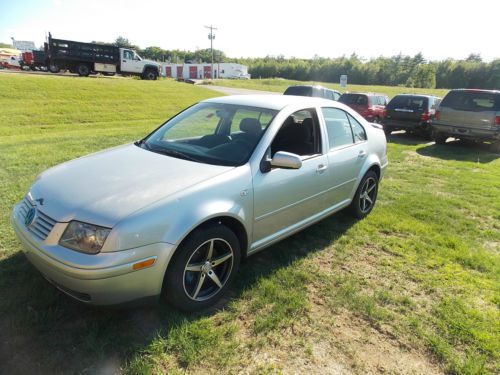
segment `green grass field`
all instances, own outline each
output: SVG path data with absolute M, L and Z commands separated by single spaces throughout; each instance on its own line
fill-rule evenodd
M 465 145 L 454 141 L 443 147 L 403 134 L 392 135 L 389 145 L 390 166 L 380 188 L 378 204 L 368 218 L 357 223 L 341 212 L 245 261 L 227 300 L 212 310 L 186 316 L 164 306 L 124 310 L 88 308 L 55 291 L 25 259 L 8 221 L 13 205 L 22 198 L 37 175 L 50 166 L 98 150 L 138 139 L 182 108 L 204 98 L 219 95 L 205 88 L 164 80 L 153 82 L 130 79 L 41 76 L 0 73 L 0 374 L 114 373 L 146 374 L 167 373 L 333 373 L 492 374 L 500 372 L 500 155 L 489 153 L 486 147 Z M 237 81 L 239 87 L 256 83 Z M 381 92 L 390 93 L 393 88 L 380 88 Z
M 442 97 L 449 91 L 445 89 L 425 89 L 401 87 L 379 86 L 374 86 L 354 85 L 348 84 L 348 88 L 343 88 L 338 84 L 319 82 L 308 82 L 296 81 L 276 78 L 273 79 L 232 80 L 226 79 L 213 80 L 213 84 L 221 86 L 259 90 L 278 92 L 284 92 L 287 87 L 291 85 L 305 85 L 303 84 L 320 85 L 337 90 L 342 93 L 346 91 L 355 92 L 372 92 L 384 94 L 391 98 L 397 94 L 406 93 L 419 93 L 439 96 Z

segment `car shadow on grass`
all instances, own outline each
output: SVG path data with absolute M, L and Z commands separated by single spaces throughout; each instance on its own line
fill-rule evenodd
M 392 132 L 389 136 L 386 136 L 388 143 L 394 143 L 402 145 L 412 146 L 416 146 L 424 144 L 428 144 L 430 141 L 425 139 L 423 136 L 416 133 L 410 133 L 403 131 Z
M 105 373 L 118 373 L 128 362 L 143 351 L 159 335 L 167 339 L 172 330 L 184 324 L 203 319 L 216 313 L 231 300 L 238 300 L 244 291 L 252 288 L 258 281 L 299 260 L 332 244 L 354 224 L 355 220 L 343 213 L 338 213 L 275 245 L 243 261 L 238 276 L 229 293 L 229 297 L 212 309 L 193 314 L 183 314 L 162 303 L 157 306 L 125 309 L 94 308 L 82 304 L 66 296 L 50 285 L 26 259 L 20 252 L 0 261 L 0 331 L 0 373 L 10 374 Z
M 484 163 L 489 163 L 499 158 L 500 154 L 496 153 L 492 153 L 489 149 L 490 145 L 482 143 L 476 143 L 459 140 L 449 140 L 446 144 L 440 145 L 433 143 L 417 149 L 416 152 L 423 156 L 433 157 L 445 160 L 451 160 L 472 162 L 486 164 Z

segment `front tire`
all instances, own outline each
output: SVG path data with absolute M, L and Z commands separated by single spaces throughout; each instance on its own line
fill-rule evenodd
M 167 301 L 177 309 L 187 312 L 197 311 L 211 306 L 220 300 L 231 284 L 238 270 L 241 256 L 239 242 L 234 232 L 224 225 L 214 223 L 197 229 L 186 238 L 174 255 L 165 275 L 163 289 Z
M 143 79 L 148 80 L 156 80 L 158 76 L 158 72 L 152 69 L 147 69 L 143 74 Z
M 54 63 L 49 65 L 48 70 L 52 73 L 59 73 L 61 69 L 57 64 Z
M 377 197 L 378 193 L 378 189 L 379 179 L 377 174 L 373 171 L 368 171 L 363 178 L 360 183 L 353 199 L 349 208 L 350 212 L 352 216 L 358 219 L 362 219 L 368 215 L 372 210 L 375 204 Z

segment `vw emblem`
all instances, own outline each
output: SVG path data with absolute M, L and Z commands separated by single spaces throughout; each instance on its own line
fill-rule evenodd
M 25 218 L 24 222 L 27 227 L 31 225 L 33 222 L 35 218 L 36 214 L 36 209 L 37 208 L 33 207 L 29 209 L 25 217 Z

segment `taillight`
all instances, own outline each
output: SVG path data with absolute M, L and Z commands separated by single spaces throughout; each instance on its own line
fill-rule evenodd
M 387 111 L 385 108 L 383 111 L 382 117 L 383 115 L 383 118 L 386 118 L 387 116 Z
M 367 107 L 363 113 L 365 115 L 372 115 L 373 113 L 373 109 L 372 107 L 368 107 L 368 109 Z
M 500 116 L 496 116 L 495 119 L 495 124 L 496 126 L 500 126 Z
M 420 118 L 421 121 L 429 121 L 430 117 L 430 115 L 429 111 L 424 111 L 426 112 L 423 112 Z
M 438 110 L 436 110 L 435 115 L 436 116 L 434 116 L 436 120 L 440 120 L 440 111 Z

